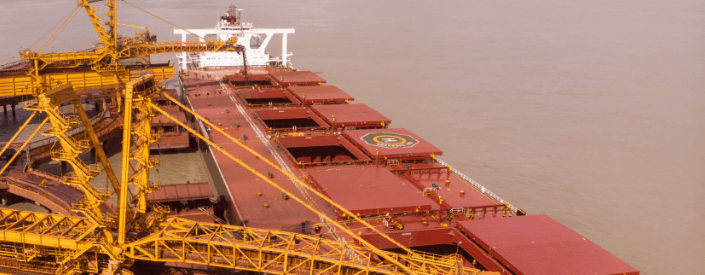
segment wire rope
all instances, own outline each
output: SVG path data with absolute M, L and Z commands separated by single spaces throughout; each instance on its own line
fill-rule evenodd
M 158 16 L 133 4 L 124 0 L 120 0 L 123 2 L 124 2 L 129 5 L 142 11 L 159 19 L 175 27 L 183 30 L 201 39 L 205 40 L 206 39 L 190 31 L 166 20 Z
M 57 29 L 49 38 L 40 48 L 37 52 L 41 52 L 45 50 L 64 29 L 80 11 L 80 7 L 76 7 L 69 17 L 67 17 Z

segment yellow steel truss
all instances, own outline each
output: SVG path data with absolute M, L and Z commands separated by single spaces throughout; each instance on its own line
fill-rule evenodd
M 268 230 L 220 224 L 202 223 L 180 218 L 171 218 L 156 224 L 149 236 L 129 242 L 120 247 L 100 243 L 100 226 L 94 223 L 90 219 L 16 210 L 0 209 L 0 248 L 0 267 L 11 268 L 21 262 L 27 269 L 51 271 L 62 274 L 79 271 L 83 272 L 90 271 L 97 272 L 106 267 L 107 263 L 98 259 L 118 259 L 122 261 L 140 260 L 162 262 L 183 262 L 273 274 L 432 274 L 436 275 L 457 274 L 480 274 L 479 269 L 463 268 L 446 259 L 429 256 L 422 258 L 387 252 L 381 255 L 368 248 L 319 237 L 274 230 Z M 389 262 L 383 258 L 393 258 L 410 271 L 406 272 L 396 264 Z M 16 259 L 12 265 L 3 264 L 2 258 Z M 54 260 L 47 262 L 48 257 Z
M 26 245 L 63 250 L 78 250 L 80 242 L 87 239 L 94 239 L 98 225 L 86 218 L 73 217 L 25 211 L 5 209 L 0 208 L 0 228 L 3 234 L 0 234 L 0 241 L 13 243 L 20 242 Z
M 149 170 L 159 164 L 159 160 L 150 158 L 150 151 L 151 143 L 155 142 L 160 136 L 151 134 L 151 123 L 154 113 L 150 107 L 153 94 L 160 92 L 165 88 L 156 85 L 153 76 L 150 75 L 127 83 L 125 93 L 125 105 L 123 135 L 121 186 L 119 197 L 118 245 L 124 244 L 127 230 L 126 226 L 130 217 L 126 214 L 132 209 L 128 204 L 128 185 L 133 185 L 139 188 L 134 207 L 138 217 L 137 222 L 133 226 L 141 226 L 144 231 L 147 226 L 146 215 L 148 203 L 146 197 L 158 187 L 157 183 L 149 182 Z M 135 160 L 137 165 L 132 174 L 129 173 L 130 160 Z M 157 211 L 165 215 L 168 210 L 161 207 L 152 207 Z M 134 127 L 132 120 L 136 120 Z M 138 110 L 135 115 L 133 110 Z M 133 142 L 133 135 L 136 140 Z
M 35 91 L 41 88 L 40 83 L 61 83 L 63 84 L 72 83 L 75 90 L 104 89 L 114 89 L 116 84 L 126 83 L 143 75 L 150 74 L 155 75 L 155 81 L 160 82 L 173 77 L 174 73 L 173 67 L 165 65 L 153 65 L 148 68 L 125 68 L 125 70 L 114 72 L 101 72 L 90 70 L 84 70 L 61 72 L 44 72 L 38 76 L 39 82 L 33 77 L 25 74 L 19 75 L 10 75 L 4 76 L 0 75 L 0 96 L 33 95 Z
M 69 163 L 73 169 L 73 174 L 64 176 L 62 180 L 65 184 L 74 186 L 83 191 L 85 199 L 73 205 L 73 210 L 81 213 L 90 219 L 92 223 L 98 225 L 103 232 L 100 239 L 94 241 L 94 245 L 112 244 L 114 240 L 111 230 L 116 218 L 111 214 L 103 212 L 100 207 L 112 194 L 107 190 L 100 190 L 92 186 L 89 181 L 101 172 L 98 165 L 87 165 L 78 158 L 93 147 L 101 147 L 86 114 L 71 84 L 64 84 L 37 95 L 37 103 L 26 107 L 27 109 L 39 111 L 45 113 L 52 127 L 43 135 L 56 137 L 60 146 L 51 152 L 52 160 Z M 65 133 L 69 130 L 82 124 L 85 126 L 85 132 L 88 133 L 89 139 L 76 140 Z M 59 105 L 72 101 L 79 116 L 66 116 L 57 111 Z M 104 167 L 113 183 L 114 188 L 119 187 L 109 165 Z M 101 148 L 96 150 L 96 154 L 101 155 L 101 160 L 108 164 L 107 158 Z
M 26 77 L 14 75 L 0 76 L 0 96 L 36 94 L 42 89 L 46 89 L 45 85 L 58 82 L 74 84 L 76 89 L 102 88 L 121 83 L 125 83 L 134 78 L 131 71 L 119 65 L 118 60 L 136 56 L 177 52 L 201 52 L 240 51 L 244 48 L 236 43 L 236 39 L 225 41 L 145 43 L 124 45 L 119 45 L 117 39 L 117 0 L 108 0 L 106 4 L 108 8 L 106 15 L 108 19 L 105 26 L 101 24 L 102 18 L 96 15 L 97 10 L 89 4 L 95 1 L 79 0 L 78 5 L 84 8 L 91 22 L 95 27 L 94 31 L 99 34 L 99 40 L 104 46 L 91 51 L 55 53 L 43 53 L 27 49 L 19 53 L 22 59 L 31 61 L 32 66 L 26 73 Z M 49 72 L 53 69 L 63 69 L 72 68 L 77 69 L 82 65 L 90 65 L 92 72 Z M 163 71 L 160 81 L 173 76 L 173 70 L 168 69 L 165 76 Z M 154 75 L 160 75 L 155 70 Z
M 184 262 L 274 274 L 395 274 L 406 273 L 399 266 L 379 257 L 372 249 L 340 242 L 324 238 L 287 232 L 228 225 L 201 223 L 179 218 L 170 218 L 159 226 L 152 235 L 125 245 L 125 256 L 137 260 L 169 262 Z M 444 266 L 442 259 L 425 258 L 421 260 L 390 252 L 384 252 L 388 258 L 395 259 L 411 271 L 407 274 L 479 274 L 479 270 L 473 269 L 458 270 L 455 261 L 446 261 Z
M 54 215 L 18 211 L 0 210 L 0 242 L 14 247 L 32 245 L 32 259 L 37 258 L 36 269 L 46 268 L 46 256 L 52 256 L 58 273 L 82 272 L 108 268 L 119 270 L 130 265 L 132 260 L 171 261 L 189 262 L 229 268 L 278 274 L 302 273 L 315 274 L 477 274 L 477 270 L 464 268 L 457 257 L 440 257 L 407 250 L 408 254 L 397 254 L 379 250 L 353 232 L 333 220 L 328 221 L 357 240 L 364 246 L 298 234 L 225 225 L 200 223 L 178 218 L 172 218 L 163 223 L 161 218 L 149 219 L 145 216 L 148 204 L 147 195 L 156 186 L 148 181 L 148 169 L 157 164 L 149 155 L 150 143 L 156 140 L 150 126 L 154 111 L 160 112 L 245 167 L 267 182 L 278 188 L 316 213 L 321 213 L 296 196 L 283 189 L 263 175 L 208 140 L 152 103 L 150 96 L 164 89 L 155 84 L 153 76 L 149 75 L 128 83 L 126 91 L 123 145 L 123 161 L 120 187 L 115 189 L 119 194 L 119 213 L 117 221 L 98 207 L 106 197 L 105 193 L 90 186 L 88 181 L 95 173 L 96 168 L 84 165 L 77 157 L 92 146 L 88 140 L 76 141 L 65 135 L 66 130 L 78 124 L 78 119 L 60 114 L 55 110 L 61 103 L 78 100 L 69 83 L 38 94 L 38 103 L 30 108 L 46 113 L 53 128 L 46 133 L 58 137 L 60 149 L 54 152 L 54 159 L 68 162 L 74 167 L 75 175 L 65 179 L 66 183 L 75 185 L 84 191 L 86 199 L 74 209 L 83 213 L 87 218 L 71 218 Z M 155 232 L 143 239 L 132 241 L 128 238 L 128 232 Z M 130 201 L 128 197 L 130 184 L 139 188 L 137 197 Z M 7 252 L 11 257 L 31 260 L 17 252 Z M 130 174 L 130 160 L 137 161 L 137 168 Z M 164 213 L 168 211 L 151 204 L 153 209 L 160 210 Z M 111 261 L 101 263 L 100 257 Z M 117 242 L 112 236 L 117 231 Z M 86 131 L 93 131 L 92 127 L 86 127 Z
M 237 46 L 231 42 L 217 41 L 207 41 L 205 42 L 167 42 L 136 44 L 132 44 L 121 47 L 114 55 L 118 58 L 125 58 L 144 55 L 179 52 L 207 52 L 230 51 L 235 51 L 239 50 Z M 25 50 L 20 55 L 22 59 L 36 61 L 40 64 L 37 70 L 42 70 L 50 66 L 53 68 L 73 68 L 83 64 L 96 64 L 102 61 L 106 56 L 104 48 L 89 52 L 42 53 Z
M 44 54 L 27 50 L 21 53 L 22 58 L 33 62 L 33 66 L 24 77 L 0 77 L 0 95 L 32 94 L 37 102 L 27 108 L 45 113 L 52 128 L 43 134 L 57 138 L 59 147 L 51 152 L 52 159 L 70 164 L 74 172 L 62 179 L 65 184 L 73 185 L 84 192 L 85 199 L 73 206 L 74 210 L 83 214 L 83 218 L 0 209 L 0 267 L 20 268 L 41 273 L 72 274 L 76 273 L 121 272 L 135 260 L 188 262 L 244 270 L 280 274 L 477 274 L 479 270 L 464 268 L 457 256 L 443 257 L 412 251 L 360 220 L 364 224 L 408 253 L 397 254 L 379 250 L 346 227 L 327 217 L 318 210 L 287 191 L 237 158 L 211 142 L 152 103 L 150 97 L 164 89 L 155 84 L 174 75 L 170 68 L 160 67 L 162 73 L 152 70 L 157 75 L 137 76 L 138 71 L 126 69 L 117 63 L 120 58 L 151 54 L 175 52 L 242 51 L 236 41 L 178 42 L 121 45 L 117 44 L 117 0 L 107 0 L 109 19 L 104 27 L 89 0 L 79 0 L 79 6 L 85 9 L 104 46 L 91 52 Z M 161 113 L 294 199 L 325 218 L 330 223 L 357 240 L 362 246 L 293 233 L 217 224 L 200 223 L 178 218 L 164 219 L 168 209 L 147 200 L 147 195 L 158 186 L 148 181 L 149 170 L 160 162 L 150 157 L 149 147 L 158 137 L 151 132 L 151 120 L 156 111 Z M 122 84 L 126 82 L 121 181 L 117 181 L 74 89 L 113 88 L 119 92 Z M 102 211 L 100 205 L 114 193 L 93 187 L 88 181 L 100 172 L 99 166 L 84 164 L 78 157 L 94 147 L 119 198 L 118 216 Z M 285 174 L 298 180 L 207 121 L 197 114 L 192 114 Z M 59 112 L 58 107 L 65 103 L 74 103 L 78 116 L 68 116 Z M 80 141 L 67 135 L 67 131 L 83 124 L 86 134 Z M 129 232 L 150 233 L 147 237 L 137 240 Z M 148 206 L 160 214 L 156 217 L 146 217 Z M 80 72 L 79 65 L 91 65 L 91 71 Z M 130 184 L 137 187 L 137 194 L 130 198 Z M 327 199 L 304 183 L 298 182 L 310 191 Z M 334 206 L 355 217 L 340 205 L 328 200 Z M 131 161 L 137 162 L 136 168 L 132 169 Z M 121 97 L 116 95 L 119 110 Z M 186 111 L 184 106 L 172 99 Z
M 274 168 L 295 180 L 301 185 L 335 207 L 345 212 L 370 229 L 397 246 L 407 252 L 404 260 L 422 262 L 424 266 L 432 270 L 444 270 L 444 266 L 458 266 L 457 271 L 461 269 L 460 259 L 452 258 L 439 258 L 429 254 L 425 254 L 413 251 L 399 243 L 395 240 L 375 228 L 365 221 L 359 218 L 351 212 L 301 181 L 281 168 L 255 152 L 238 140 L 225 133 L 222 129 L 196 113 L 190 110 L 174 99 L 163 93 L 161 95 L 176 104 L 202 122 L 205 123 L 234 142 L 270 165 Z M 151 104 L 152 108 L 170 119 L 189 132 L 232 160 L 242 166 L 261 179 L 279 190 L 294 200 L 300 203 L 323 218 L 330 224 L 351 236 L 388 262 L 400 268 L 402 273 L 415 273 L 410 267 L 405 265 L 397 259 L 387 254 L 386 252 L 376 248 L 371 244 L 353 232 L 347 227 L 340 224 L 303 200 L 280 186 L 264 175 L 251 167 L 202 135 L 155 105 Z

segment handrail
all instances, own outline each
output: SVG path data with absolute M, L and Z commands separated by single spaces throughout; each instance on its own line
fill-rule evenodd
M 56 137 L 50 137 L 43 139 L 28 143 L 28 147 L 30 150 L 55 142 L 59 139 Z M 90 119 L 90 122 L 92 125 L 97 123 L 98 121 L 103 120 L 108 109 L 104 109 L 101 113 Z M 66 136 L 72 136 L 81 132 L 84 131 L 84 127 L 85 126 L 81 125 L 66 132 Z
M 443 166 L 449 167 L 451 172 L 455 174 L 460 178 L 465 181 L 473 185 L 477 188 L 483 193 L 486 194 L 497 201 L 503 204 L 507 202 L 506 201 L 486 188 L 470 178 L 464 174 L 440 159 L 436 158 L 435 162 Z M 509 203 L 509 208 L 516 213 L 518 210 L 518 208 L 510 204 Z

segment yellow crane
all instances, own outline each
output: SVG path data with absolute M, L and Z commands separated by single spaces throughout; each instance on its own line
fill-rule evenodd
M 61 32 L 80 9 L 84 9 L 94 27 L 94 31 L 100 36 L 98 40 L 103 46 L 90 51 L 74 52 L 41 53 L 56 36 L 52 35 L 45 45 L 37 51 L 26 49 L 20 52 L 21 58 L 29 63 L 29 68 L 25 75 L 10 74 L 6 75 L 0 74 L 0 96 L 31 95 L 40 89 L 46 90 L 48 83 L 72 83 L 77 90 L 90 89 L 116 89 L 116 85 L 121 85 L 144 74 L 145 68 L 130 68 L 120 65 L 118 61 L 125 58 L 155 54 L 178 52 L 229 51 L 238 51 L 236 41 L 172 42 L 152 43 L 150 38 L 150 42 L 121 45 L 118 40 L 117 29 L 117 0 L 106 0 L 106 6 L 108 6 L 106 25 L 101 24 L 102 18 L 97 15 L 97 10 L 89 4 L 98 1 L 79 0 L 77 8 L 64 24 L 60 25 L 55 34 Z M 146 70 L 150 73 L 154 74 L 158 81 L 163 81 L 173 76 L 173 68 L 165 64 Z
M 149 31 L 149 28 L 145 26 L 140 26 L 121 23 L 117 23 L 118 25 L 137 28 L 141 29 L 144 31 L 137 32 L 135 37 L 123 43 L 128 44 L 132 44 L 151 43 L 156 42 L 156 37 L 151 35 Z
M 160 78 L 152 74 L 128 79 L 124 84 L 122 159 L 120 180 L 113 171 L 75 91 L 73 81 L 60 81 L 47 74 L 46 70 L 89 66 L 94 72 L 118 74 L 127 70 L 116 62 L 122 58 L 149 54 L 175 52 L 243 51 L 235 40 L 225 41 L 142 43 L 123 45 L 117 44 L 117 0 L 108 0 L 107 22 L 104 27 L 90 4 L 97 1 L 80 0 L 78 4 L 86 12 L 105 46 L 90 52 L 46 53 L 26 50 L 21 55 L 23 59 L 31 61 L 34 66 L 27 73 L 31 80 L 30 94 L 36 99 L 26 108 L 46 114 L 46 118 L 8 162 L 12 162 L 47 121 L 52 127 L 43 134 L 57 138 L 59 145 L 51 152 L 52 159 L 69 163 L 75 173 L 62 179 L 63 183 L 74 186 L 83 191 L 86 199 L 72 206 L 75 212 L 82 213 L 83 218 L 5 209 L 0 208 L 0 267 L 45 274 L 76 274 L 81 273 L 132 274 L 128 269 L 135 260 L 162 262 L 186 262 L 233 269 L 280 274 L 479 274 L 480 270 L 462 267 L 462 260 L 455 255 L 445 257 L 413 251 L 407 248 L 260 155 L 163 92 L 164 87 L 157 84 Z M 150 155 L 150 145 L 160 137 L 151 132 L 151 121 L 157 112 L 166 116 L 194 135 L 309 209 L 326 218 L 329 223 L 357 240 L 362 246 L 301 234 L 228 225 L 201 223 L 179 218 L 168 218 L 169 208 L 148 200 L 147 195 L 158 187 L 158 183 L 149 181 L 149 170 L 160 163 Z M 329 218 L 297 196 L 287 191 L 268 178 L 152 103 L 152 95 L 160 93 L 204 123 L 293 179 L 313 193 L 404 250 L 402 255 L 378 249 L 343 225 Z M 99 166 L 84 164 L 78 157 L 94 147 L 113 190 L 98 190 L 88 182 L 100 172 Z M 113 194 L 118 194 L 118 213 L 105 212 L 100 206 Z M 78 140 L 68 135 L 67 131 L 80 125 L 85 126 L 86 138 Z M 64 103 L 74 103 L 77 116 L 69 116 L 56 111 Z M 122 79 L 115 76 L 116 91 L 122 91 Z

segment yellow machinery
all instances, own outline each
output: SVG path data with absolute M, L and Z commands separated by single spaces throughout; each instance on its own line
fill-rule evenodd
M 110 192 L 98 190 L 81 181 L 81 177 L 89 178 L 98 169 L 81 163 L 71 157 L 91 147 L 88 141 L 62 141 L 56 158 L 69 162 L 75 168 L 75 175 L 65 178 L 65 183 L 76 185 L 86 193 L 86 200 L 76 205 L 74 210 L 84 214 L 85 218 L 0 209 L 0 267 L 15 268 L 40 273 L 69 274 L 106 272 L 112 274 L 129 274 L 127 268 L 136 260 L 163 262 L 186 262 L 233 269 L 281 274 L 480 274 L 479 270 L 462 267 L 460 258 L 454 255 L 444 257 L 412 251 L 370 226 L 370 228 L 408 252 L 399 254 L 379 250 L 346 227 L 326 217 L 329 222 L 365 246 L 360 246 L 323 238 L 292 233 L 228 225 L 201 223 L 179 218 L 170 218 L 165 215 L 169 209 L 147 201 L 147 194 L 158 186 L 148 181 L 148 170 L 159 162 L 149 155 L 150 143 L 156 140 L 149 126 L 152 117 L 158 112 L 173 119 L 169 114 L 151 102 L 151 96 L 163 90 L 149 74 L 126 84 L 125 99 L 122 172 L 119 186 L 113 188 L 119 195 L 119 211 L 116 216 L 101 210 L 100 205 Z M 187 125 L 174 120 L 187 130 L 251 171 L 264 181 L 272 185 L 318 214 L 323 214 L 297 196 L 287 191 L 231 154 L 214 144 Z M 43 104 L 59 103 L 58 99 L 71 100 L 76 97 L 67 83 L 41 94 L 37 109 Z M 62 139 L 63 128 L 72 123 L 71 119 L 47 113 L 53 128 L 46 132 Z M 368 224 L 305 184 L 301 185 L 364 224 Z M 191 113 L 200 120 L 246 149 L 245 145 L 195 113 Z M 155 210 L 154 216 L 148 216 L 147 207 Z M 19 259 L 17 262 L 2 261 L 2 258 Z M 136 193 L 130 193 L 130 185 L 137 187 Z M 138 165 L 131 170 L 130 161 L 135 161 Z M 176 104 L 183 106 L 177 101 L 161 93 Z M 276 168 L 280 168 L 253 152 Z M 140 239 L 137 234 L 148 235 Z M 104 165 L 106 172 L 111 168 Z
M 82 213 L 84 218 L 4 209 L 0 209 L 0 268 L 47 274 L 76 274 L 80 273 L 131 274 L 128 269 L 135 260 L 162 262 L 187 262 L 225 268 L 278 274 L 480 274 L 479 270 L 463 267 L 461 259 L 456 255 L 444 257 L 412 251 L 304 183 L 298 183 L 404 250 L 405 254 L 390 253 L 376 248 L 346 227 L 327 217 L 315 208 L 266 177 L 152 103 L 152 96 L 158 92 L 234 142 L 293 179 L 300 181 L 203 118 L 164 93 L 158 82 L 170 76 L 150 74 L 138 77 L 119 77 L 129 73 L 116 62 L 121 58 L 149 54 L 173 52 L 242 51 L 233 41 L 142 43 L 126 45 L 117 45 L 116 0 L 107 0 L 107 32 L 87 0 L 81 0 L 78 5 L 86 10 L 104 46 L 92 52 L 56 53 L 22 52 L 22 58 L 33 62 L 33 68 L 28 71 L 29 83 L 23 88 L 36 98 L 27 108 L 44 114 L 51 127 L 43 134 L 58 138 L 58 144 L 51 153 L 52 159 L 70 164 L 74 172 L 61 180 L 83 191 L 86 199 L 72 206 L 74 211 Z M 151 132 L 151 120 L 157 112 L 165 115 L 199 138 L 252 172 L 260 178 L 326 219 L 329 223 L 357 240 L 362 246 L 306 235 L 228 225 L 200 223 L 184 219 L 168 217 L 169 208 L 147 200 L 148 194 L 158 188 L 158 183 L 148 181 L 149 170 L 160 163 L 150 155 L 150 145 L 160 137 Z M 120 179 L 115 175 L 74 89 L 90 87 L 83 77 L 83 84 L 76 84 L 68 74 L 62 79 L 44 71 L 61 68 L 72 68 L 90 65 L 92 74 L 114 74 L 113 84 L 121 91 L 124 82 L 122 161 Z M 84 164 L 78 157 L 94 147 L 113 190 L 96 189 L 88 181 L 101 172 L 100 166 Z M 115 193 L 118 197 L 118 214 L 107 211 L 101 205 Z M 86 138 L 78 141 L 65 133 L 80 125 L 85 126 Z M 57 111 L 59 105 L 73 102 L 77 116 L 68 116 Z M 40 129 L 41 124 L 8 163 L 12 161 Z
M 134 44 L 151 43 L 156 42 L 154 38 L 150 33 L 148 27 L 145 27 L 127 24 L 119 23 L 117 23 L 118 25 L 139 28 L 145 31 L 136 32 L 136 33 L 135 37 L 129 40 L 124 42 L 124 44 Z

